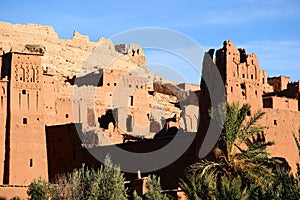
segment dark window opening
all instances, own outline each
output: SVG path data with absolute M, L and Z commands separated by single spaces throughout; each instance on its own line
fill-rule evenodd
M 137 84 L 136 86 L 137 90 L 139 87 Z
M 30 167 L 33 167 L 33 159 L 30 159 Z
M 65 118 L 69 118 L 69 115 L 67 114 L 66 113 Z
M 247 116 L 251 116 L 251 112 L 250 110 L 247 112 Z
M 265 79 L 263 77 L 262 79 L 262 83 L 264 84 L 265 83 Z
M 26 94 L 26 90 L 22 90 L 22 94 L 25 95 Z
M 233 92 L 233 87 L 231 85 L 231 92 Z
M 27 118 L 23 118 L 23 124 L 27 124 Z
M 98 118 L 98 122 L 100 123 L 100 128 L 108 129 L 109 122 L 110 123 L 112 122 L 115 127 L 116 122 L 114 117 L 113 115 L 113 111 L 110 109 L 106 111 L 105 115 L 102 115 L 102 116 Z
M 255 90 L 255 94 L 257 97 L 258 93 L 257 90 Z
M 245 78 L 245 74 L 242 74 L 242 78 Z
M 117 83 L 114 83 L 114 86 L 117 86 Z
M 277 120 L 274 120 L 274 125 L 277 125 Z
M 129 96 L 129 100 L 130 106 L 133 106 L 133 96 Z
M 132 56 L 136 55 L 135 54 L 135 50 L 132 50 Z
M 132 116 L 128 115 L 127 119 L 126 120 L 126 126 L 127 132 L 132 132 L 132 123 L 133 119 L 132 121 Z
M 251 75 L 251 79 L 254 79 L 254 77 L 252 73 Z
M 241 89 L 245 90 L 246 88 L 245 83 L 241 83 L 243 84 L 240 84 Z
M 129 84 L 129 88 L 131 88 L 131 84 Z
M 107 83 L 107 86 L 110 86 L 110 83 Z

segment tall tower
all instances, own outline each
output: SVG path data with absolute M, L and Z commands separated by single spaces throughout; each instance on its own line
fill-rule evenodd
M 246 49 L 237 49 L 234 45 L 230 40 L 226 40 L 223 44 L 223 48 L 217 50 L 216 55 L 216 64 L 221 74 L 224 81 L 226 92 L 227 101 L 229 102 L 238 101 L 242 104 L 247 103 L 251 104 L 252 108 L 255 110 L 262 108 L 262 96 L 264 92 L 270 89 L 267 83 L 267 76 L 265 71 L 259 69 L 259 66 L 257 58 L 255 54 L 246 54 Z
M 44 105 L 42 92 L 43 80 L 41 60 L 41 54 L 33 54 L 10 52 L 2 56 L 1 78 L 8 76 L 7 107 L 7 115 L 5 139 L 5 154 L 3 183 L 11 185 L 28 185 L 34 178 L 38 178 L 40 176 L 46 179 L 48 178 L 46 142 L 44 116 Z

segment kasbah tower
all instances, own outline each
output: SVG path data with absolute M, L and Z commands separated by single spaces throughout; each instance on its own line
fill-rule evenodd
M 6 128 L 1 127 L 1 152 L 0 179 L 4 184 L 13 185 L 28 185 L 38 175 L 47 178 L 47 163 L 46 140 L 46 135 L 40 133 L 45 133 L 44 110 L 44 104 L 42 96 L 43 86 L 43 73 L 41 59 L 41 55 L 37 54 L 31 54 L 11 52 L 2 56 L 1 77 L 3 81 L 1 81 L 1 111 L 1 126 L 6 124 Z
M 26 195 L 27 186 L 35 179 L 41 176 L 47 180 L 48 178 L 49 165 L 47 155 L 46 126 L 48 118 L 44 117 L 50 114 L 45 111 L 48 106 L 46 100 L 47 96 L 54 96 L 54 92 L 50 93 L 44 80 L 48 75 L 43 72 L 41 54 L 35 53 L 28 53 L 11 51 L 0 56 L 0 136 L 0 198 L 2 193 L 8 197 L 12 197 L 16 194 Z M 228 103 L 240 101 L 240 104 L 247 103 L 251 104 L 251 112 L 247 114 L 251 116 L 258 110 L 262 110 L 267 113 L 259 123 L 267 127 L 261 136 L 267 140 L 275 141 L 275 145 L 269 149 L 272 156 L 285 158 L 289 164 L 294 174 L 296 171 L 296 163 L 299 163 L 299 157 L 294 139 L 292 133 L 297 133 L 300 123 L 300 81 L 291 83 L 288 77 L 283 76 L 268 78 L 266 72 L 260 69 L 257 58 L 255 54 L 247 54 L 245 49 L 237 49 L 231 41 L 225 40 L 222 48 L 216 51 L 216 56 L 213 55 L 213 51 L 209 51 L 222 76 L 224 82 Z M 208 92 L 201 83 L 200 102 L 206 102 Z M 57 101 L 53 104 L 56 108 L 64 108 L 63 102 Z M 68 118 L 67 121 L 56 122 L 56 124 L 65 124 L 75 122 Z M 208 111 L 200 110 L 203 114 Z M 190 158 L 195 157 L 195 155 L 189 155 Z M 66 91 L 62 87 L 60 91 Z M 132 143 L 131 145 L 141 145 Z M 69 113 L 71 117 L 73 113 Z
M 260 70 L 258 60 L 255 54 L 247 54 L 245 49 L 236 48 L 230 39 L 223 42 L 223 48 L 216 51 L 215 62 L 223 78 L 225 86 L 227 103 L 238 102 L 241 104 L 247 103 L 251 105 L 251 109 L 247 116 L 252 116 L 256 111 L 261 110 L 266 113 L 263 118 L 259 123 L 267 127 L 262 134 L 261 137 L 267 141 L 274 141 L 276 144 L 270 147 L 271 156 L 285 158 L 294 173 L 296 172 L 296 163 L 299 163 L 299 156 L 297 152 L 298 150 L 293 137 L 293 133 L 297 135 L 300 124 L 300 81 L 290 82 L 290 78 L 283 76 L 268 78 L 266 71 Z

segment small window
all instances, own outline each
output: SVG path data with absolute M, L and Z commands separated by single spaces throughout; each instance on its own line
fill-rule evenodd
M 233 92 L 233 87 L 231 85 L 231 92 Z
M 254 79 L 254 77 L 252 73 L 251 75 L 251 79 Z
M 265 79 L 263 77 L 262 79 L 262 83 L 264 84 L 265 83 Z
M 22 90 L 22 94 L 25 95 L 26 95 L 26 90 Z
M 30 159 L 30 167 L 33 167 L 33 159 Z
M 27 124 L 27 118 L 23 118 L 23 124 Z
M 243 84 L 240 84 L 241 89 L 245 90 L 246 88 L 245 83 L 241 83 Z
M 251 112 L 250 110 L 247 112 L 247 116 L 251 116 Z
M 129 84 L 129 88 L 131 88 L 131 84 Z
M 258 93 L 257 90 L 255 90 L 255 94 L 257 97 Z
M 133 96 L 129 96 L 129 100 L 130 106 L 133 106 Z
M 274 125 L 277 125 L 277 120 L 274 120 Z
M 245 74 L 242 74 L 242 78 L 245 78 Z
M 110 83 L 107 83 L 107 86 L 110 86 Z
M 69 115 L 67 114 L 66 113 L 65 118 L 69 118 Z
M 139 87 L 137 84 L 136 86 L 137 90 Z
M 117 86 L 117 83 L 114 83 L 114 86 Z

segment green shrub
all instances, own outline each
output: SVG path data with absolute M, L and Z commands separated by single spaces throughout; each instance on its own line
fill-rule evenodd
M 32 183 L 29 186 L 27 193 L 29 197 L 30 200 L 46 200 L 48 197 L 49 188 L 47 182 L 43 179 L 40 177 L 38 180 L 34 179 Z

